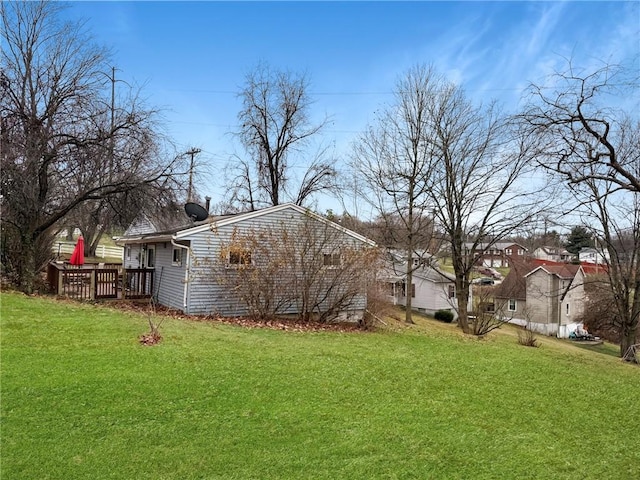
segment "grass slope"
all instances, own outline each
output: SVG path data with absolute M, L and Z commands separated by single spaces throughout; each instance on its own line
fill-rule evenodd
M 424 321 L 417 328 L 375 333 L 300 333 L 170 319 L 162 325 L 163 343 L 154 347 L 142 347 L 136 338 L 147 330 L 146 319 L 133 313 L 9 293 L 1 294 L 1 478 L 12 479 L 135 479 L 347 479 L 351 478 L 426 479 L 534 478 L 539 479 L 635 479 L 640 469 L 638 442 L 640 370 L 608 355 L 594 353 L 545 338 L 538 350 L 517 345 L 513 332 L 498 333 L 482 341 L 464 337 L 452 327 Z

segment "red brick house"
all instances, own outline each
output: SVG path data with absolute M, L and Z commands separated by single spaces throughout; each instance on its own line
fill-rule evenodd
M 476 260 L 476 264 L 480 266 L 491 267 L 510 267 L 513 262 L 520 262 L 524 260 L 527 250 L 524 246 L 514 242 L 497 242 L 492 244 L 486 243 L 478 244 L 475 251 Z M 473 244 L 468 243 L 464 245 L 468 254 Z

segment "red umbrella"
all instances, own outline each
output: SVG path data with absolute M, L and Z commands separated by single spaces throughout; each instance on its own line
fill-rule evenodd
M 70 264 L 80 266 L 84 264 L 84 240 L 81 235 L 78 239 L 70 259 Z

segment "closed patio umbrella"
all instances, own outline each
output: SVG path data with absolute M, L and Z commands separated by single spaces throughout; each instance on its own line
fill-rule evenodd
M 70 259 L 70 265 L 82 266 L 84 263 L 84 241 L 83 236 L 80 236 L 77 241 Z

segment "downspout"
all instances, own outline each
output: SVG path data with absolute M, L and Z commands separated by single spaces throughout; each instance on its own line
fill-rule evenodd
M 184 288 L 183 295 L 183 312 L 188 315 L 187 304 L 188 280 L 190 258 L 189 251 L 189 247 L 179 244 L 175 242 L 175 238 L 171 238 L 171 244 L 175 247 L 180 248 L 186 251 L 186 257 L 184 266 L 185 266 Z

